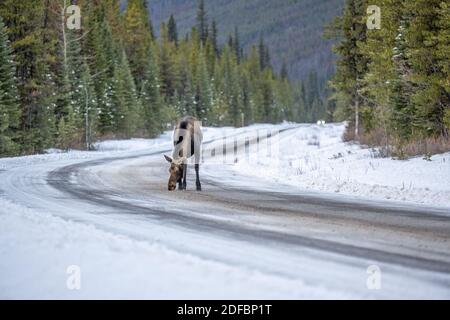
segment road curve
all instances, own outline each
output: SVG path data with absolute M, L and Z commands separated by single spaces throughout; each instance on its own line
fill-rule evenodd
M 450 273 L 450 218 L 446 216 L 424 210 L 380 206 L 323 198 L 307 195 L 297 195 L 261 190 L 251 190 L 222 185 L 216 181 L 204 178 L 205 190 L 200 193 L 192 191 L 169 193 L 164 190 L 166 182 L 166 170 L 161 175 L 158 166 L 165 165 L 160 161 L 155 161 L 155 155 L 151 154 L 134 158 L 126 157 L 91 161 L 61 168 L 50 173 L 48 177 L 49 185 L 83 201 L 133 214 L 145 215 L 199 232 L 216 233 L 250 242 L 274 242 L 283 245 L 304 247 L 339 254 L 436 272 Z M 176 210 L 164 207 L 153 208 L 133 203 L 130 199 L 145 199 L 145 195 L 159 198 L 161 203 L 174 202 Z M 200 208 L 207 203 L 208 209 L 221 215 L 225 212 L 234 212 L 233 218 L 226 221 L 205 216 L 194 215 L 196 208 Z M 121 167 L 116 176 L 102 175 L 101 167 L 115 162 L 130 163 Z M 258 227 L 240 222 L 239 214 L 256 216 L 254 224 L 266 218 L 271 223 Z M 100 176 L 108 183 L 108 187 L 91 184 L 92 178 L 88 170 L 93 167 L 100 167 L 100 171 L 96 173 L 96 178 Z M 320 228 L 321 233 L 329 232 L 334 236 L 318 237 L 303 234 L 305 224 L 309 227 Z M 373 245 L 387 237 L 392 240 L 383 247 Z M 153 168 L 152 175 L 142 174 L 140 168 Z M 365 237 L 364 242 L 355 244 L 351 235 L 355 237 Z M 282 230 L 270 230 L 279 223 L 287 226 Z M 70 179 L 76 175 L 76 180 Z

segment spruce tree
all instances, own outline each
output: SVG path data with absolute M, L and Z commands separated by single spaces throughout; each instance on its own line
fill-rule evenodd
M 163 128 L 161 121 L 162 119 L 162 104 L 160 92 L 159 70 L 157 64 L 156 57 L 152 56 L 145 67 L 146 69 L 145 77 L 140 92 L 140 98 L 143 110 L 145 128 L 148 135 L 153 136 L 157 135 Z
M 336 18 L 329 30 L 329 36 L 336 35 L 341 41 L 334 48 L 334 52 L 338 55 L 338 59 L 336 63 L 336 74 L 332 81 L 332 87 L 338 91 L 341 96 L 345 96 L 345 99 L 350 102 L 350 108 L 347 108 L 346 113 L 352 121 L 355 131 L 356 139 L 359 135 L 359 124 L 360 108 L 362 101 L 360 92 L 362 85 L 362 80 L 366 73 L 369 60 L 363 53 L 361 49 L 366 40 L 366 34 L 367 30 L 366 21 L 367 0 L 347 0 L 345 4 L 343 16 Z M 349 115 L 353 113 L 353 118 Z
M 197 90 L 196 113 L 197 117 L 206 124 L 208 123 L 208 119 L 209 113 L 211 109 L 212 99 L 211 87 L 210 86 L 211 80 L 208 71 L 205 57 L 203 49 L 198 56 L 197 67 L 198 72 L 197 77 Z
M 408 27 L 405 33 L 407 44 L 406 52 L 410 61 L 413 74 L 412 80 L 417 88 L 411 98 L 414 105 L 417 110 L 416 124 L 420 128 L 421 134 L 427 136 L 445 134 L 444 117 L 450 102 L 449 95 L 442 83 L 448 82 L 449 76 L 445 69 L 445 64 L 449 63 L 440 57 L 442 51 L 439 50 L 440 37 L 439 36 L 442 23 L 445 31 L 445 24 L 441 17 L 443 7 L 445 19 L 448 20 L 448 15 L 446 15 L 445 4 L 441 6 L 442 0 L 418 0 L 416 1 L 406 1 L 405 6 L 405 11 L 409 14 Z M 449 41 L 444 39 L 444 43 Z M 441 67 L 444 62 L 444 68 Z
M 0 155 L 13 155 L 19 151 L 19 146 L 17 143 L 19 131 L 18 133 L 20 122 L 20 109 L 18 101 L 18 93 L 16 85 L 15 70 L 15 65 L 13 61 L 13 57 L 12 52 L 4 24 L 2 19 L 0 16 Z
M 218 57 L 219 52 L 218 39 L 218 31 L 217 27 L 216 22 L 217 21 L 213 20 L 211 26 L 211 42 L 215 52 Z
M 114 41 L 110 26 L 107 21 L 106 12 L 102 6 L 97 7 L 92 7 L 88 17 L 88 27 L 90 31 L 87 36 L 86 47 L 87 58 L 90 63 L 89 68 L 92 76 L 96 78 L 92 80 L 95 90 L 96 107 L 98 112 L 98 123 L 97 128 L 100 135 L 110 134 L 115 130 L 117 117 L 117 107 L 113 101 L 114 91 L 113 82 L 115 65 L 119 55 L 114 46 Z
M 174 83 L 175 82 L 174 67 L 175 66 L 174 55 L 176 48 L 174 43 L 170 42 L 169 37 L 167 25 L 164 23 L 161 24 L 161 36 L 160 38 L 158 60 L 161 83 L 161 91 L 164 95 L 168 102 L 174 95 L 175 86 Z
M 0 16 L 2 16 L 7 27 L 7 32 L 15 58 L 17 85 L 20 98 L 21 112 L 21 127 L 20 142 L 23 152 L 28 153 L 39 152 L 53 145 L 55 134 L 55 122 L 54 111 L 56 98 L 54 94 L 55 82 L 55 75 L 52 64 L 56 59 L 54 42 L 49 40 L 41 27 L 36 27 L 45 25 L 47 9 L 44 2 L 38 2 L 3 0 L 0 4 Z
M 438 19 L 437 23 L 439 30 L 437 36 L 437 49 L 435 53 L 438 65 L 442 75 L 439 80 L 440 87 L 443 88 L 442 101 L 444 111 L 443 113 L 444 135 L 448 137 L 450 133 L 450 57 L 450 4 L 447 2 L 441 1 L 438 13 Z
M 267 67 L 266 62 L 266 48 L 264 42 L 263 36 L 261 35 L 259 43 L 258 51 L 260 64 L 260 69 L 261 71 L 265 69 Z
M 173 15 L 171 15 L 168 22 L 168 35 L 169 41 L 174 42 L 177 46 L 178 44 L 178 35 L 177 26 L 174 18 Z
M 142 106 L 139 101 L 135 85 L 124 48 L 119 53 L 120 55 L 114 68 L 114 77 L 113 90 L 114 94 L 113 99 L 114 103 L 117 108 L 115 122 L 115 131 L 119 137 L 128 138 L 132 137 L 141 131 L 144 125 Z
M 151 56 L 151 51 L 153 40 L 152 27 L 148 11 L 145 0 L 129 0 L 125 11 L 123 14 L 123 44 L 128 58 L 131 71 L 136 83 L 137 87 L 141 87 L 146 71 L 141 67 L 146 65 Z
M 241 60 L 242 53 L 241 48 L 239 36 L 239 31 L 237 26 L 235 27 L 234 40 L 233 44 L 235 55 L 236 55 L 237 63 L 240 64 Z
M 197 29 L 199 33 L 200 40 L 204 43 L 205 43 L 208 37 L 208 28 L 207 17 L 204 0 L 198 0 L 197 19 Z

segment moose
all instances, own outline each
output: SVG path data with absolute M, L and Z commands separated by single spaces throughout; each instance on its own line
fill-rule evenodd
M 185 117 L 179 121 L 174 129 L 173 138 L 174 149 L 171 157 L 164 154 L 165 159 L 170 163 L 168 187 L 168 191 L 174 191 L 178 183 L 179 190 L 186 190 L 187 184 L 186 179 L 188 164 L 187 166 L 188 159 L 194 157 L 195 162 L 196 180 L 196 187 L 197 191 L 201 191 L 202 188 L 199 176 L 199 167 L 201 151 L 201 146 L 203 139 L 200 123 L 193 117 Z

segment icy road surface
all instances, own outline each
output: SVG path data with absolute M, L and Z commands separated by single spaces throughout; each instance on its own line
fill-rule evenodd
M 315 126 L 286 124 L 276 127 L 263 125 L 240 129 L 205 129 L 206 158 L 211 156 L 209 149 L 222 149 L 223 133 L 248 143 L 247 148 L 238 144 L 230 163 L 206 162 L 201 169 L 203 191 L 196 193 L 192 167 L 189 173 L 188 192 L 166 192 L 168 168 L 162 154 L 170 151 L 170 134 L 154 140 L 115 141 L 100 143 L 98 153 L 75 152 L 6 159 L 0 159 L 0 298 L 63 298 L 246 299 L 349 298 L 353 299 L 392 298 L 450 298 L 450 224 L 449 155 L 435 156 L 430 163 L 419 158 L 404 162 L 374 158 L 368 150 L 340 142 L 343 125 Z M 266 128 L 282 130 L 259 141 L 241 138 Z M 264 147 L 267 140 L 279 144 L 279 153 L 266 153 Z

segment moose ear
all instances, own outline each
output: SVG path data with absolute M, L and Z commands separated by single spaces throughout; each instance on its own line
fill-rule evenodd
M 164 155 L 165 159 L 170 163 L 174 162 L 172 161 L 174 160 L 170 157 L 166 155 Z

